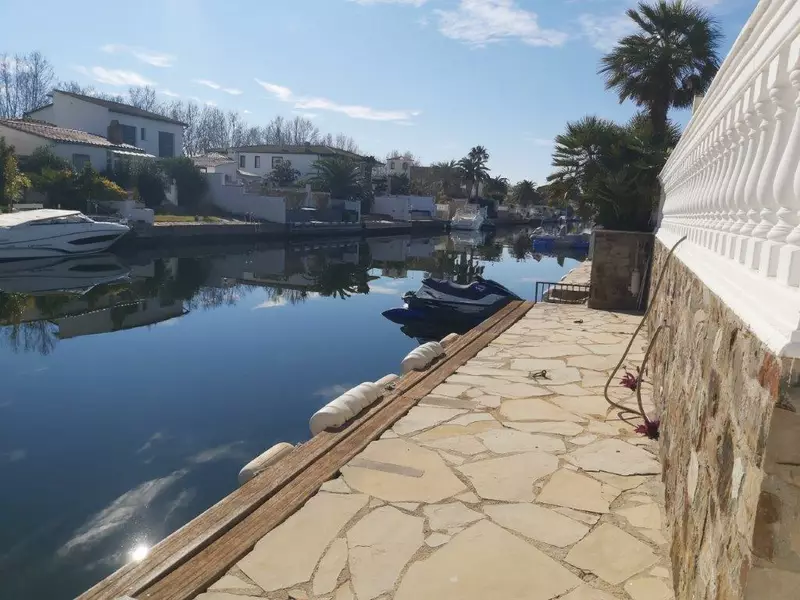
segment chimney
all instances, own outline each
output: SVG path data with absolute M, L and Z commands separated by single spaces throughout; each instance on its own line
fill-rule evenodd
M 121 144 L 123 139 L 122 132 L 122 128 L 118 120 L 112 120 L 107 129 L 107 137 L 108 141 L 114 144 Z

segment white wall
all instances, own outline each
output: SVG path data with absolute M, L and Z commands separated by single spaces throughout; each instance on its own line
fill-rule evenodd
M 412 166 L 411 161 L 399 158 L 392 160 L 386 160 L 386 170 L 388 175 L 392 175 L 399 176 L 404 174 L 410 178 L 410 174 Z M 402 168 L 405 163 L 406 168 Z
M 47 140 L 6 126 L 0 125 L 0 137 L 5 138 L 7 144 L 13 145 L 17 154 L 22 155 L 30 155 L 36 148 L 48 144 Z
M 407 221 L 412 219 L 416 215 L 412 216 L 412 211 L 423 211 L 428 213 L 432 216 L 436 216 L 436 209 L 434 197 L 410 196 L 396 196 L 381 196 L 375 197 L 373 205 L 373 213 L 389 215 L 394 219 Z
M 244 185 L 224 185 L 224 175 L 220 173 L 206 173 L 209 184 L 209 196 L 212 202 L 226 212 L 242 217 L 250 213 L 256 218 L 276 223 L 286 223 L 286 201 L 285 197 L 265 196 L 245 193 Z
M 313 165 L 321 156 L 314 154 L 273 154 L 250 152 L 233 152 L 232 156 L 236 162 L 236 168 L 240 168 L 248 172 L 264 176 L 269 175 L 272 171 L 272 157 L 280 157 L 291 162 L 292 167 L 300 172 L 300 178 L 303 178 L 316 172 Z M 260 157 L 260 167 L 256 168 L 254 164 L 255 155 Z M 240 167 L 240 156 L 245 156 L 245 167 Z
M 97 171 L 103 171 L 107 168 L 108 156 L 109 151 L 104 148 L 77 144 L 55 143 L 50 145 L 53 153 L 73 164 L 73 154 L 81 154 L 89 156 L 93 168 Z M 43 145 L 47 145 L 46 140 L 41 140 Z

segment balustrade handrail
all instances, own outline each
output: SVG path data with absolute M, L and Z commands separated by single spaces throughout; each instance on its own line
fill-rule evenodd
M 667 244 L 685 234 L 689 240 L 675 253 L 778 352 L 800 356 L 800 2 L 796 0 L 760 0 L 695 112 L 660 175 L 662 187 L 662 204 L 657 237 Z

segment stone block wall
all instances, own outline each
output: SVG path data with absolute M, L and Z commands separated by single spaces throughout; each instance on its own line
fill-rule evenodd
M 797 386 L 798 368 L 793 360 L 774 356 L 722 300 L 713 294 L 680 260 L 672 258 L 658 297 L 649 299 L 654 305 L 647 322 L 651 333 L 661 324 L 667 324 L 657 341 L 645 377 L 653 382 L 654 400 L 661 419 L 661 448 L 675 592 L 677 600 L 756 600 L 800 598 L 800 390 Z M 669 250 L 659 241 L 655 241 L 651 295 Z
M 590 308 L 613 310 L 636 310 L 644 308 L 646 299 L 640 292 L 646 284 L 646 277 L 654 240 L 653 234 L 647 233 L 606 230 L 593 230 L 591 286 L 588 304 Z

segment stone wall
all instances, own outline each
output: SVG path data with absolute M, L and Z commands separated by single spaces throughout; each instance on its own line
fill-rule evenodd
M 613 310 L 635 310 L 644 308 L 645 300 L 640 292 L 644 285 L 653 244 L 653 235 L 649 233 L 602 230 L 593 230 L 591 286 L 588 304 L 590 308 Z
M 775 357 L 744 323 L 678 259 L 672 259 L 648 320 L 650 335 L 662 322 L 668 324 L 655 345 L 646 377 L 653 382 L 655 403 L 661 418 L 661 444 L 675 592 L 677 600 L 690 600 L 800 598 L 800 396 L 797 385 L 798 368 L 792 360 Z M 651 295 L 669 250 L 656 240 Z

